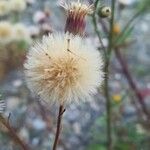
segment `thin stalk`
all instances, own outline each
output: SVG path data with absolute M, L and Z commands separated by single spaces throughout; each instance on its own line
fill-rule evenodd
M 138 88 L 133 79 L 128 69 L 128 67 L 125 61 L 126 60 L 124 60 L 119 48 L 115 48 L 115 52 L 116 56 L 122 67 L 122 70 L 123 72 L 126 76 L 128 82 L 131 88 L 134 92 L 136 95 L 138 100 L 142 107 L 142 109 L 144 113 L 148 119 L 148 120 L 150 119 L 150 115 L 145 105 L 142 94 L 141 93 L 138 89 Z
M 108 83 L 109 79 L 109 67 L 111 54 L 113 46 L 113 32 L 114 18 L 115 4 L 115 0 L 112 0 L 111 5 L 112 14 L 110 22 L 110 26 L 109 39 L 109 43 L 108 48 L 106 61 L 104 70 L 105 72 L 105 82 L 104 80 L 105 85 L 105 89 L 104 93 L 105 91 L 106 102 L 106 106 L 107 122 L 107 148 L 108 150 L 112 150 L 112 126 L 111 121 L 112 121 L 111 117 L 112 119 L 111 114 L 111 100 L 109 94 L 109 87 Z
M 59 110 L 58 116 L 57 119 L 57 127 L 56 131 L 55 138 L 53 146 L 53 150 L 56 150 L 58 143 L 59 138 L 61 130 L 62 117 L 65 110 L 63 105 L 60 105 Z
M 96 33 L 100 43 L 102 47 L 103 52 L 106 58 L 106 50 L 101 37 L 100 33 L 98 29 L 98 25 L 97 27 L 98 24 L 96 16 L 97 9 L 99 1 L 100 0 L 96 0 L 94 4 L 95 10 L 92 16 L 92 20 L 95 32 Z
M 18 135 L 17 135 L 15 130 L 10 126 L 9 121 L 7 121 L 1 114 L 0 117 L 0 121 L 7 129 L 10 136 L 14 141 L 15 143 L 19 145 L 22 149 L 23 150 L 30 150 L 27 144 L 22 141 Z

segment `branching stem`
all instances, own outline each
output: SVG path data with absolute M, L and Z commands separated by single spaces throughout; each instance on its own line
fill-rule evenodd
M 17 142 L 18 146 L 19 144 L 22 149 L 23 150 L 30 150 L 29 146 L 20 139 L 20 138 L 16 133 L 16 132 L 11 126 L 9 122 L 10 121 L 7 121 L 1 114 L 0 116 L 0 121 L 7 129 L 10 136 L 14 141 L 16 144 Z

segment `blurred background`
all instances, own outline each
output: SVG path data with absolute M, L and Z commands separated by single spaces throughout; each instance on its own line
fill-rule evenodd
M 40 102 L 38 97 L 30 93 L 26 86 L 24 75 L 23 65 L 29 48 L 35 41 L 41 39 L 42 36 L 55 32 L 63 31 L 65 26 L 66 17 L 66 13 L 59 5 L 59 1 L 49 0 L 0 0 L 0 89 L 1 101 L 4 100 L 6 104 L 6 110 L 0 114 L 5 116 L 18 135 L 34 150 L 49 150 L 53 142 L 56 128 L 56 117 L 58 110 L 57 106 L 47 106 Z M 150 6 L 149 0 L 116 0 L 114 34 L 117 36 L 123 29 L 128 21 L 134 16 L 135 19 L 132 25 L 120 41 L 121 52 L 127 66 L 134 82 L 138 88 L 138 92 L 142 95 L 142 101 L 146 106 L 146 108 L 150 114 L 150 34 L 150 14 L 149 10 Z M 113 141 L 114 150 L 150 150 L 150 123 L 143 114 L 142 109 L 134 90 L 130 88 L 130 84 L 121 65 L 115 55 L 114 53 L 111 60 L 111 69 L 109 81 L 109 86 L 111 95 L 112 109 L 112 119 Z M 63 128 L 58 149 L 59 150 L 106 150 L 106 119 L 105 98 L 102 90 L 100 90 L 99 94 L 95 95 L 94 100 L 87 103 L 83 103 L 79 105 L 73 104 L 68 107 L 64 115 L 63 124 Z M 14 144 L 8 133 L 8 130 L 0 123 L 0 150 L 20 150 L 21 148 Z M 95 33 L 93 28 L 92 17 L 88 15 L 87 19 L 86 34 L 87 40 L 99 48 L 101 46 Z M 103 42 L 107 47 L 108 39 L 107 41 L 108 36 L 104 31 L 104 27 L 108 26 L 108 19 L 99 19 L 99 23 L 98 25 L 101 32 Z M 101 6 L 110 6 L 110 0 L 101 0 Z M 143 10 L 137 15 L 133 16 L 139 11 L 143 4 L 148 6 Z M 89 0 L 90 4 L 93 0 Z

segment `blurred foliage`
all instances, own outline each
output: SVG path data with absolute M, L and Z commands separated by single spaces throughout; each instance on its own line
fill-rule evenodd
M 148 13 L 150 12 L 150 1 L 148 0 L 140 0 L 138 3 L 137 7 L 137 11 L 140 11 L 142 15 L 143 14 Z
M 136 123 L 126 123 L 122 124 L 120 121 L 120 124 L 116 126 L 113 127 L 113 131 L 114 131 L 113 137 L 114 141 L 113 146 L 115 150 L 141 150 L 141 149 L 145 150 L 149 150 L 150 145 L 149 141 L 150 139 L 150 135 L 145 135 L 145 132 L 141 133 L 137 127 L 138 124 Z M 106 127 L 105 120 L 106 119 L 102 117 L 97 119 L 91 131 L 92 135 L 91 140 L 87 148 L 84 149 L 87 150 L 106 150 L 106 137 L 104 136 L 106 131 L 105 129 Z M 141 127 L 142 129 L 142 126 Z

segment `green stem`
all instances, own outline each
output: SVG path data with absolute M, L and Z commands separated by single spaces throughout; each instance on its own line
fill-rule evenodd
M 9 121 L 7 121 L 1 114 L 0 116 L 0 123 L 1 123 L 5 126 L 8 131 L 9 136 L 10 136 L 15 143 L 19 145 L 22 150 L 30 150 L 29 146 L 25 143 L 24 143 L 23 139 L 22 141 L 21 139 L 17 134 L 15 130 L 13 129 L 9 123 Z
M 111 117 L 112 119 L 111 114 L 111 100 L 109 94 L 109 84 L 108 86 L 109 78 L 109 71 L 110 59 L 112 51 L 113 43 L 113 32 L 114 18 L 115 4 L 115 0 L 112 0 L 111 5 L 112 14 L 110 22 L 110 26 L 109 39 L 109 43 L 107 53 L 107 57 L 105 61 L 106 61 L 105 64 L 105 69 L 104 67 L 105 75 L 105 79 L 104 83 L 105 85 L 105 89 L 106 105 L 107 121 L 107 148 L 108 150 L 112 150 L 112 127 L 111 120 L 112 122 Z
M 106 58 L 106 50 L 104 45 L 99 31 L 98 28 L 97 24 L 98 24 L 96 16 L 97 9 L 99 1 L 100 0 L 96 0 L 94 4 L 95 10 L 92 16 L 92 20 L 95 32 L 96 33 L 100 43 L 102 47 L 103 53 L 104 51 L 104 55 Z

